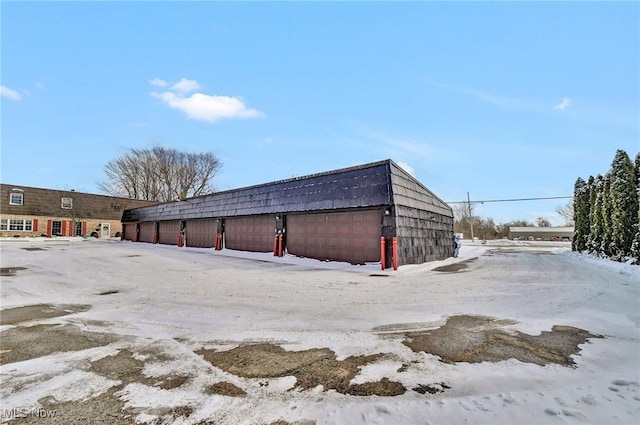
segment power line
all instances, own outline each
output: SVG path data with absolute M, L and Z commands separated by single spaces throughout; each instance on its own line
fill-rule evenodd
M 489 203 L 505 202 L 528 201 L 542 200 L 561 199 L 570 199 L 574 196 L 558 196 L 556 197 L 547 197 L 525 198 L 505 199 L 483 200 L 477 200 L 471 201 L 467 200 L 463 201 L 447 202 L 449 204 L 466 204 L 475 203 L 473 204 L 482 203 L 480 204 Z

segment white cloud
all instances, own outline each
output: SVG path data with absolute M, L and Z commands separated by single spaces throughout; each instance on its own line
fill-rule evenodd
M 565 111 L 564 110 L 571 105 L 571 99 L 567 97 L 566 97 L 562 99 L 560 103 L 555 106 L 553 108 L 561 111 Z
M 45 89 L 45 85 L 43 83 L 39 82 L 35 84 L 35 87 L 40 90 Z
M 190 118 L 210 122 L 214 122 L 221 119 L 230 118 L 255 118 L 263 116 L 263 113 L 255 109 L 247 108 L 239 98 L 226 96 L 210 95 L 199 93 L 195 93 L 188 97 L 184 97 L 169 91 L 161 93 L 152 92 L 151 95 L 160 99 L 170 107 L 181 110 Z
M 483 91 L 471 88 L 450 84 L 440 82 L 428 79 L 425 79 L 425 82 L 433 86 L 470 97 L 474 98 L 478 100 L 504 108 L 509 108 L 529 110 L 539 110 L 538 106 L 528 101 L 493 93 Z
M 411 176 L 416 177 L 415 170 L 411 165 L 406 162 L 402 161 L 395 163 L 405 171 L 411 175 Z
M 7 87 L 0 85 L 0 96 L 8 98 L 17 101 L 21 101 L 22 97 L 18 92 Z
M 168 82 L 167 82 L 164 80 L 157 78 L 154 78 L 148 82 L 152 85 L 159 87 L 164 87 L 168 86 Z
M 188 93 L 193 92 L 201 88 L 201 85 L 194 80 L 188 80 L 183 77 L 180 81 L 172 85 L 171 88 L 174 91 L 184 93 Z
M 152 85 L 160 87 L 169 87 L 163 92 L 150 92 L 151 95 L 162 100 L 166 104 L 172 108 L 182 110 L 189 118 L 208 122 L 212 123 L 221 119 L 232 118 L 256 118 L 265 115 L 256 109 L 248 108 L 240 98 L 218 95 L 212 95 L 196 92 L 202 86 L 195 80 L 191 80 L 184 78 L 174 84 L 158 78 L 155 78 L 149 81 Z
M 402 160 L 410 160 L 414 163 L 431 163 L 435 162 L 446 163 L 460 160 L 460 156 L 459 152 L 453 151 L 440 145 L 421 140 L 417 140 L 388 135 L 371 129 L 363 125 L 355 124 L 354 131 L 361 137 L 367 139 L 367 149 L 373 149 L 379 151 L 399 164 L 408 162 Z
M 257 142 L 257 144 L 258 146 L 262 146 L 270 144 L 274 142 L 275 140 L 274 138 L 270 137 L 266 137 L 266 138 L 262 140 Z

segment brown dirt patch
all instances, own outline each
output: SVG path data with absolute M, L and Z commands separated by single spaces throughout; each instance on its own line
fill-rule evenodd
M 424 352 L 439 356 L 442 362 L 449 363 L 461 362 L 476 363 L 487 361 L 496 362 L 512 358 L 523 362 L 537 364 L 543 366 L 550 363 L 570 366 L 575 364 L 571 356 L 580 353 L 579 345 L 587 342 L 589 338 L 602 338 L 602 336 L 592 334 L 584 330 L 566 326 L 554 326 L 551 332 L 545 331 L 536 337 L 518 331 L 508 332 L 499 328 L 509 322 L 481 316 L 471 316 L 463 315 L 450 317 L 444 326 L 434 330 L 406 334 L 407 339 L 403 343 L 416 352 Z
M 113 380 L 119 380 L 125 385 L 132 382 L 138 382 L 149 385 L 156 381 L 145 377 L 142 373 L 144 362 L 136 359 L 131 351 L 124 349 L 113 355 L 104 357 L 91 363 L 89 371 Z
M 75 313 L 88 311 L 92 305 L 74 304 L 65 304 L 61 305 L 47 304 L 37 304 L 35 305 L 30 305 L 5 309 L 0 311 L 0 325 L 13 325 L 28 321 L 58 317 Z
M 165 378 L 160 382 L 156 386 L 166 390 L 177 388 L 185 384 L 191 377 L 185 376 L 170 376 Z
M 374 382 L 369 382 L 361 384 L 353 384 L 349 389 L 348 394 L 356 396 L 367 396 L 371 395 L 386 396 L 395 396 L 404 394 L 406 392 L 406 388 L 399 382 L 391 381 L 386 378 L 382 378 L 380 381 Z
M 332 389 L 344 394 L 348 394 L 351 387 L 350 380 L 358 374 L 359 368 L 380 358 L 383 354 L 377 354 L 365 356 L 351 356 L 341 361 L 336 360 L 335 352 L 327 348 L 312 349 L 301 351 L 286 351 L 282 347 L 271 344 L 254 344 L 240 346 L 228 351 L 220 351 L 202 349 L 196 352 L 213 365 L 235 375 L 248 378 L 272 378 L 288 376 L 294 376 L 297 380 L 296 387 L 303 389 L 310 389 L 322 384 L 325 391 Z
M 443 382 L 439 383 L 426 385 L 420 384 L 416 387 L 412 388 L 412 390 L 421 394 L 427 394 L 425 393 L 434 394 L 441 392 L 443 392 L 447 389 L 451 388 Z
M 14 424 L 55 425 L 89 424 L 96 425 L 134 425 L 138 423 L 134 420 L 135 415 L 124 410 L 124 402 L 119 400 L 113 393 L 118 389 L 114 389 L 85 401 L 58 402 L 51 396 L 38 401 L 42 406 L 41 411 L 47 412 L 50 417 L 40 417 L 30 414 L 23 418 L 16 418 L 9 423 Z
M 73 325 L 37 325 L 28 327 L 18 327 L 7 330 L 0 333 L 0 365 L 33 359 L 57 352 L 64 352 L 77 351 L 107 345 L 117 339 L 115 335 L 104 333 L 86 332 Z
M 246 392 L 240 388 L 233 384 L 225 381 L 221 381 L 213 384 L 207 388 L 207 394 L 216 394 L 234 397 L 242 397 L 246 396 Z

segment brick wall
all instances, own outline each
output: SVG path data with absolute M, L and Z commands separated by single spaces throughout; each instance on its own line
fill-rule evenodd
M 64 217 L 39 216 L 8 214 L 1 214 L 0 219 L 21 219 L 32 220 L 33 224 L 33 231 L 23 231 L 1 230 L 0 237 L 31 237 L 46 236 L 52 232 L 48 222 L 61 221 L 61 235 L 66 236 L 70 236 L 74 227 L 74 220 Z M 122 225 L 120 220 L 82 219 L 76 219 L 76 221 L 82 223 L 83 236 L 90 236 L 94 231 L 101 235 L 101 224 L 106 223 L 110 223 L 110 233 L 111 237 L 116 237 L 115 235 L 122 232 Z

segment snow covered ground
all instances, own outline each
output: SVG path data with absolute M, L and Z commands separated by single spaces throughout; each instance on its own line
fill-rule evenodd
M 377 264 L 358 266 L 267 254 L 207 250 L 117 241 L 37 238 L 1 240 L 1 268 L 18 268 L 13 275 L 1 277 L 1 310 L 41 303 L 88 306 L 66 315 L 1 326 L 3 333 L 31 325 L 70 324 L 81 330 L 119 336 L 116 340 L 91 348 L 53 353 L 0 365 L 2 410 L 6 421 L 8 409 L 32 409 L 48 396 L 59 402 L 89 400 L 123 382 L 94 372 L 88 365 L 126 349 L 144 363 L 144 376 L 187 376 L 185 384 L 168 389 L 133 381 L 116 394 L 139 422 L 168 417 L 165 412 L 187 405 L 189 414 L 175 418 L 174 423 L 194 424 L 208 420 L 223 424 L 313 421 L 318 424 L 517 424 L 639 424 L 640 415 L 640 267 L 606 261 L 571 252 L 566 244 L 499 241 L 485 244 L 464 242 L 460 257 L 381 272 Z M 572 358 L 576 365 L 548 364 L 544 366 L 514 360 L 476 363 L 444 363 L 435 355 L 413 351 L 404 344 L 405 333 L 437 329 L 454 315 L 477 315 L 499 319 L 507 331 L 538 335 L 556 325 L 576 327 L 604 338 L 590 338 Z M 255 379 L 238 376 L 211 365 L 196 350 L 230 350 L 244 343 L 273 343 L 291 351 L 329 347 L 340 361 L 350 356 L 384 354 L 380 360 L 362 366 L 352 383 L 375 382 L 387 377 L 409 389 L 400 396 L 354 396 L 319 387 L 301 390 L 293 376 Z M 209 394 L 204 389 L 223 380 L 245 391 L 244 397 Z M 417 385 L 446 383 L 446 390 L 433 394 L 410 391 Z

